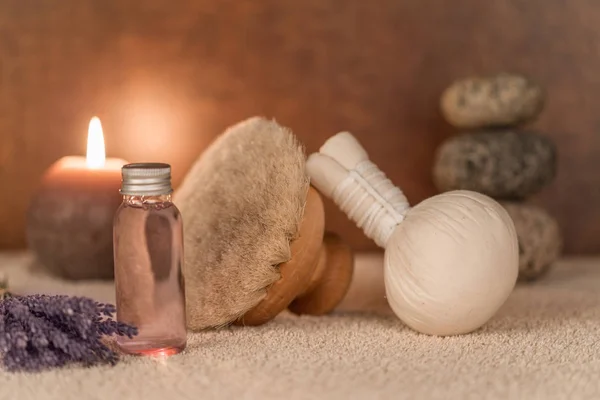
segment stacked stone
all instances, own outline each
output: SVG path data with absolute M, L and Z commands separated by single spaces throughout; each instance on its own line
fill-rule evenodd
M 455 82 L 445 90 L 441 98 L 441 109 L 446 121 L 463 132 L 447 140 L 438 149 L 433 170 L 434 183 L 441 192 L 462 189 L 483 193 L 499 201 L 513 219 L 519 240 L 520 265 L 519 280 L 533 280 L 543 275 L 558 257 L 562 249 L 562 238 L 557 221 L 543 209 L 527 202 L 528 198 L 538 193 L 554 180 L 557 168 L 557 155 L 555 144 L 547 137 L 522 126 L 537 119 L 543 108 L 545 100 L 544 90 L 529 78 L 514 74 L 503 73 L 491 76 L 466 78 Z

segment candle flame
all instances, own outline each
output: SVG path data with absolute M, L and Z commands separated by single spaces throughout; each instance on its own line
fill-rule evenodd
M 89 168 L 100 168 L 104 166 L 106 161 L 105 146 L 101 122 L 98 117 L 93 117 L 90 122 L 88 131 L 87 150 L 86 163 Z

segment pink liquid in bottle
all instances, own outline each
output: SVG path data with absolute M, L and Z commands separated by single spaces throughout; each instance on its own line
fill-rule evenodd
M 138 327 L 138 335 L 132 338 L 118 337 L 117 342 L 122 351 L 129 354 L 148 355 L 170 355 L 178 353 L 185 348 L 187 335 L 185 312 L 185 296 L 182 272 L 183 254 L 183 227 L 180 213 L 171 200 L 170 167 L 166 164 L 130 164 L 123 167 L 123 183 L 121 191 L 124 195 L 123 202 L 115 215 L 114 226 L 114 244 L 117 320 Z

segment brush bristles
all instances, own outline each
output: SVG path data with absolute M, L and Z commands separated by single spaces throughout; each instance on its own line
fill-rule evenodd
M 265 298 L 268 287 L 280 278 L 278 265 L 291 259 L 290 241 L 296 238 L 303 215 L 309 184 L 305 169 L 305 155 L 301 145 L 291 131 L 272 121 L 262 118 L 250 118 L 231 127 L 215 141 L 199 158 L 175 193 L 174 200 L 184 217 L 185 255 L 184 273 L 186 292 L 188 327 L 193 330 L 224 326 L 241 317 Z

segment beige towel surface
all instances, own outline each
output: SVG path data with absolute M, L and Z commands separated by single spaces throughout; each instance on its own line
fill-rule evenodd
M 470 335 L 446 338 L 430 337 L 408 330 L 390 311 L 385 304 L 381 255 L 358 256 L 354 283 L 346 300 L 337 313 L 327 317 L 298 317 L 287 314 L 262 327 L 233 328 L 190 335 L 186 352 L 167 359 L 124 358 L 116 367 L 70 368 L 37 374 L 10 374 L 0 370 L 0 399 L 168 399 L 514 399 L 600 399 L 600 259 L 564 259 L 540 282 L 533 284 L 519 284 L 503 308 L 484 328 Z M 68 283 L 30 272 L 31 257 L 26 254 L 0 254 L 0 272 L 8 275 L 13 289 L 22 292 L 65 293 L 91 296 L 104 301 L 114 301 L 112 284 L 99 282 Z

